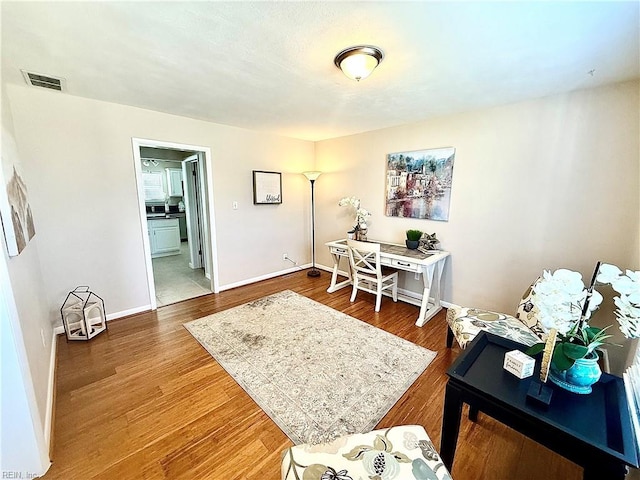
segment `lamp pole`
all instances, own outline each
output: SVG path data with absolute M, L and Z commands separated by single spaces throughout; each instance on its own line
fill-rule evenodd
M 312 268 L 306 273 L 310 277 L 320 277 L 320 272 L 315 266 L 315 207 L 314 190 L 314 186 L 316 179 L 320 176 L 321 172 L 317 171 L 302 172 L 307 178 L 310 182 L 311 186 L 311 193 L 312 227 Z

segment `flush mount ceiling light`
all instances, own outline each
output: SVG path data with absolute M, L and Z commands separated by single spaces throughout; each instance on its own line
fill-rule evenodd
M 367 78 L 380 63 L 384 57 L 383 52 L 375 46 L 361 45 L 346 48 L 337 54 L 334 60 L 335 65 L 342 70 L 346 76 L 354 80 L 359 81 L 364 78 Z

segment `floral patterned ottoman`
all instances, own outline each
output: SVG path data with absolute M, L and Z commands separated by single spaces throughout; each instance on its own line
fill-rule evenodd
M 292 447 L 284 451 L 281 471 L 283 480 L 359 480 L 363 479 L 382 480 L 450 480 L 451 478 L 423 427 L 418 425 L 396 426 L 363 434 L 356 434 L 340 437 L 328 444 L 313 445 L 305 444 Z

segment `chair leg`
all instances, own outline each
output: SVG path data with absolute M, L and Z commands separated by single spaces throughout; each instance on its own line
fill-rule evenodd
M 380 311 L 382 292 L 382 287 L 381 283 L 377 283 L 376 293 L 376 297 L 375 312 L 379 312 Z
M 397 302 L 398 296 L 398 287 L 397 276 L 393 285 L 392 292 L 392 297 L 394 302 Z
M 449 325 L 447 325 L 447 329 L 446 346 L 447 348 L 451 348 L 453 344 L 454 336 L 453 331 Z
M 351 295 L 350 302 L 354 302 L 356 297 L 357 291 L 357 281 L 355 277 L 354 276 L 353 283 L 352 293 Z

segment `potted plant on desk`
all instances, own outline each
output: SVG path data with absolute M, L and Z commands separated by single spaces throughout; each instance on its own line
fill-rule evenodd
M 408 249 L 417 249 L 419 245 L 419 242 L 423 234 L 423 232 L 419 230 L 415 229 L 410 229 L 406 231 L 406 245 Z

